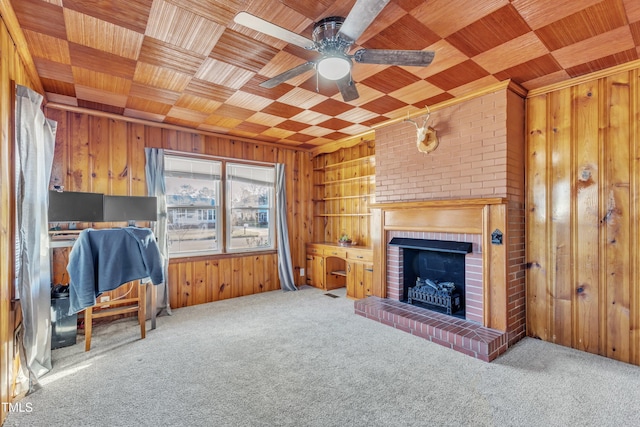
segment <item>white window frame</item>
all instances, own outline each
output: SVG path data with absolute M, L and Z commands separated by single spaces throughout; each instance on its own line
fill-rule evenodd
M 168 213 L 168 227 L 175 218 L 182 218 L 187 222 L 191 220 L 194 226 L 192 233 L 197 233 L 202 227 L 201 210 L 214 210 L 213 218 L 220 218 L 221 202 L 224 197 L 222 181 L 223 171 L 224 164 L 221 161 L 214 159 L 197 158 L 189 156 L 185 156 L 178 153 L 165 153 L 165 174 L 170 173 L 167 166 L 173 159 L 182 162 L 193 162 L 192 164 L 200 163 L 202 165 L 208 165 L 214 169 L 218 168 L 217 175 L 218 179 L 216 181 L 213 174 L 210 187 L 215 191 L 215 205 L 183 204 L 178 204 L 170 203 L 169 199 L 166 200 Z M 194 250 L 190 251 L 172 252 L 170 244 L 169 253 L 171 258 L 179 258 L 195 256 L 202 256 L 219 254 L 223 252 L 223 229 L 222 225 L 215 221 L 216 237 L 216 247 L 206 250 Z M 204 223 L 203 231 L 208 229 L 209 225 Z M 202 172 L 194 172 L 195 177 Z M 189 176 L 189 171 L 184 173 Z M 177 208 L 179 211 L 172 211 Z M 171 214 L 175 212 L 175 217 Z
M 275 199 L 276 195 L 275 170 L 275 164 L 271 163 L 246 161 L 237 159 L 200 155 L 196 156 L 185 153 L 176 152 L 166 150 L 164 159 L 173 158 L 189 161 L 216 162 L 221 163 L 221 172 L 219 178 L 219 184 L 216 203 L 215 207 L 203 206 L 198 206 L 194 212 L 195 216 L 209 215 L 204 212 L 205 209 L 213 209 L 213 216 L 216 225 L 217 241 L 218 248 L 210 250 L 198 250 L 173 253 L 169 247 L 169 258 L 178 258 L 206 256 L 239 253 L 245 253 L 269 251 L 276 250 L 276 206 Z M 261 206 L 260 212 L 266 210 L 268 215 L 267 244 L 262 246 L 245 248 L 241 247 L 232 248 L 231 238 L 233 226 L 232 222 L 231 181 L 227 172 L 227 166 L 245 168 L 262 168 L 273 169 L 273 182 L 268 197 L 268 206 Z M 176 208 L 168 205 L 168 209 Z
M 227 222 L 225 227 L 226 241 L 226 252 L 230 253 L 251 252 L 276 249 L 275 242 L 275 211 L 276 207 L 275 198 L 275 165 L 269 166 L 259 165 L 233 161 L 228 161 L 225 166 L 225 180 L 226 186 L 225 209 Z M 270 189 L 267 196 L 268 198 L 266 205 L 258 205 L 246 210 L 255 210 L 255 216 L 257 220 L 258 211 L 267 211 L 269 219 L 267 230 L 267 240 L 263 246 L 247 248 L 232 248 L 232 234 L 234 225 L 232 215 L 233 204 L 232 199 L 234 195 L 232 191 L 233 178 L 230 175 L 230 170 L 235 167 L 242 168 L 253 168 L 271 174 L 272 182 L 264 181 L 263 184 L 270 184 Z M 262 237 L 258 237 L 260 242 Z

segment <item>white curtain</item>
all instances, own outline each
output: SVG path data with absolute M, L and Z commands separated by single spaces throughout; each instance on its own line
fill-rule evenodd
M 38 379 L 51 369 L 51 279 L 48 228 L 48 192 L 55 142 L 56 122 L 46 119 L 41 109 L 43 96 L 26 87 L 18 85 L 16 89 L 16 223 L 16 286 L 22 312 L 23 320 L 18 336 L 23 372 L 16 391 L 16 395 L 35 390 L 38 385 Z
M 279 163 L 275 165 L 276 175 L 276 196 L 277 210 L 276 229 L 278 245 L 277 247 L 278 261 L 278 271 L 280 280 L 281 288 L 286 291 L 292 291 L 297 290 L 293 275 L 292 260 L 289 241 L 287 218 L 286 186 L 285 175 L 285 165 Z
M 168 284 L 168 263 L 169 259 L 168 252 L 167 219 L 166 190 L 164 176 L 164 150 L 155 148 L 145 148 L 145 155 L 146 159 L 145 170 L 148 196 L 153 196 L 157 197 L 157 201 L 158 217 L 154 227 L 154 233 L 156 237 L 159 249 L 164 261 L 164 271 L 165 283 L 156 286 L 151 290 L 158 293 L 157 309 L 160 310 L 164 309 L 170 315 L 171 313 Z M 146 312 L 150 313 L 150 309 Z

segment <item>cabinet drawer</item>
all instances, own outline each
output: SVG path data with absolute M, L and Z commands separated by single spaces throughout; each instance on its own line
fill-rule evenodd
M 325 248 L 324 251 L 324 255 L 325 257 L 329 256 L 333 256 L 342 258 L 346 258 L 346 249 L 336 248 Z
M 307 247 L 307 251 L 306 249 L 307 254 L 323 255 L 323 251 L 321 248 L 313 247 Z
M 373 260 L 373 251 L 369 250 L 360 250 L 354 249 L 352 250 L 348 250 L 347 253 L 347 259 L 357 261 L 368 262 L 372 262 Z

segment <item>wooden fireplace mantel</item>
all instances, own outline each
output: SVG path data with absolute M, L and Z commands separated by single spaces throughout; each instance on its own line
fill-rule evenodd
M 495 207 L 505 205 L 506 199 L 501 198 L 476 198 L 472 199 L 438 200 L 372 204 L 370 207 L 373 213 L 377 210 L 384 214 L 382 226 L 384 230 L 410 231 L 425 231 L 459 233 L 470 233 L 481 234 L 485 228 L 484 219 L 484 214 L 491 206 Z
M 482 243 L 484 326 L 503 331 L 507 331 L 508 317 L 507 297 L 508 273 L 508 245 L 509 234 L 507 217 L 508 203 L 507 198 L 474 198 L 470 199 L 439 200 L 381 203 L 371 204 L 371 234 L 374 256 L 374 264 L 382 267 L 375 269 L 372 288 L 373 295 L 386 298 L 387 261 L 386 257 L 387 231 L 410 231 L 481 234 Z M 503 237 L 503 244 L 492 244 L 491 235 L 496 230 L 501 230 Z
M 412 209 L 432 207 L 452 207 L 457 206 L 461 207 L 470 206 L 479 206 L 500 204 L 504 204 L 507 200 L 504 198 L 497 197 L 495 198 L 480 198 L 458 199 L 453 200 L 445 199 L 403 202 L 374 203 L 369 205 L 371 208 L 375 208 L 389 210 L 393 210 Z

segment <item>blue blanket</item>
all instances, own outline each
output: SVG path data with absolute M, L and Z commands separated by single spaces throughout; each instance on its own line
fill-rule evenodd
M 128 282 L 149 277 L 154 286 L 164 282 L 163 260 L 152 231 L 147 228 L 127 227 L 118 229 L 86 229 L 81 232 L 71 251 L 67 268 L 70 278 L 70 307 L 69 314 L 73 314 L 91 306 L 95 305 L 97 296 L 104 292 L 112 290 Z

